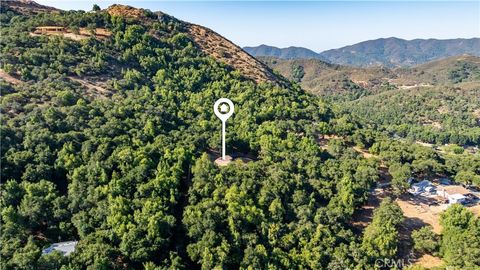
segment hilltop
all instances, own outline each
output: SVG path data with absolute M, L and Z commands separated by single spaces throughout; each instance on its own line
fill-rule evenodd
M 19 13 L 26 15 L 38 14 L 39 13 L 44 13 L 59 12 L 59 10 L 53 7 L 52 7 L 41 5 L 31 0 L 5 0 L 1 2 L 3 6 L 7 6 L 12 10 Z
M 479 83 L 480 81 L 480 57 L 471 55 L 459 55 L 429 62 L 409 68 L 397 69 L 397 71 L 400 75 L 399 82 L 403 79 L 407 83 L 411 85 L 416 84 L 450 84 L 474 82 Z
M 181 25 L 183 31 L 190 36 L 197 46 L 206 54 L 221 62 L 225 63 L 231 67 L 237 70 L 246 77 L 258 82 L 285 83 L 285 81 L 272 73 L 268 67 L 244 51 L 238 46 L 229 40 L 208 28 L 201 26 L 178 20 L 162 12 L 156 12 L 160 20 L 173 20 Z M 139 17 L 143 13 L 142 9 L 119 5 L 113 5 L 106 10 L 112 15 L 123 16 L 130 16 Z
M 382 86 L 382 82 L 386 82 L 391 78 L 395 77 L 394 72 L 387 68 L 359 68 L 332 64 L 316 59 L 296 59 L 288 60 L 269 57 L 259 57 L 259 59 L 284 76 L 289 79 L 297 82 L 307 91 L 327 97 L 352 94 L 350 98 L 357 98 L 366 94 L 365 89 L 373 90 Z
M 317 53 L 309 49 L 301 47 L 297 47 L 279 48 L 273 46 L 263 45 L 253 47 L 243 47 L 244 50 L 250 54 L 257 57 L 266 56 L 270 56 L 279 58 L 284 59 L 299 59 L 297 58 L 306 59 L 312 58 L 317 59 L 322 59 L 322 57 Z
M 244 51 L 239 47 L 227 39 L 208 28 L 182 21 L 162 12 L 152 12 L 148 10 L 123 5 L 115 4 L 105 10 L 112 16 L 118 16 L 126 18 L 141 20 L 144 23 L 151 24 L 157 20 L 174 23 L 179 26 L 179 30 L 191 37 L 197 47 L 201 49 L 204 53 L 240 72 L 244 76 L 259 83 L 263 82 L 279 84 L 284 84 L 287 82 L 282 78 L 274 75 L 268 67 Z M 27 0 L 10 0 L 6 1 L 2 1 L 2 7 L 22 13 L 26 14 L 60 12 L 57 9 L 40 5 L 33 1 Z
M 363 67 L 383 66 L 388 67 L 410 67 L 432 61 L 455 56 L 467 54 L 476 56 L 480 56 L 480 38 L 439 40 L 437 39 L 422 39 L 406 40 L 392 37 L 366 41 L 336 49 L 333 49 L 317 53 L 305 48 L 297 47 L 292 47 L 281 49 L 275 47 L 263 45 L 256 47 L 245 47 L 245 50 L 254 56 L 271 56 L 287 59 L 313 58 L 336 64 Z
M 319 94 L 323 96 L 330 96 L 341 95 L 350 93 L 352 98 L 357 98 L 361 96 L 370 94 L 394 88 L 406 89 L 413 88 L 420 86 L 437 85 L 450 85 L 462 83 L 465 85 L 469 85 L 480 82 L 480 57 L 466 55 L 462 55 L 434 61 L 409 68 L 395 68 L 375 67 L 365 68 L 339 65 L 330 63 L 316 59 L 294 59 L 288 60 L 271 57 L 259 57 L 259 59 L 284 76 L 289 79 L 299 82 L 303 88 L 313 93 Z M 301 77 L 299 77 L 298 71 L 301 70 Z

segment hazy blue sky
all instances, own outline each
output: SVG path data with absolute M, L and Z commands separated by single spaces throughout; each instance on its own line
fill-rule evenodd
M 82 1 L 38 0 L 39 3 L 63 9 L 79 9 L 90 10 L 94 2 L 99 4 L 102 9 L 115 2 L 149 9 L 153 11 L 159 10 L 183 20 L 206 26 L 221 34 L 241 46 L 253 46 L 265 44 L 281 47 L 296 46 L 306 47 L 316 51 L 336 48 L 366 40 L 393 36 L 406 39 L 425 38 L 435 38 L 439 39 L 480 37 L 480 1 L 461 2 L 457 1 L 444 1 L 440 2 L 428 1 L 421 2 L 413 1 L 314 1 L 302 2 L 280 1 L 246 1 L 242 2 L 232 1 L 176 1 L 103 1 L 80 0 Z

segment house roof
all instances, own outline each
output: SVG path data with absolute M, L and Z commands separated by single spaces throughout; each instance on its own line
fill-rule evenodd
M 441 189 L 443 189 L 443 191 L 450 195 L 457 194 L 465 195 L 470 193 L 471 192 L 467 189 L 459 185 L 453 185 L 449 186 L 441 186 Z
M 64 27 L 60 26 L 38 26 L 40 27 L 36 27 L 36 29 L 47 29 L 45 30 L 50 29 L 64 29 Z
M 79 241 L 68 241 L 66 242 L 60 242 L 52 244 L 51 246 L 43 250 L 42 249 L 42 254 L 48 254 L 56 250 L 56 251 L 60 251 L 64 255 L 66 256 L 75 251 L 76 246 L 78 242 Z
M 427 180 L 423 180 L 423 181 L 416 183 L 411 186 L 414 186 L 424 188 L 424 187 L 429 186 L 432 184 L 431 182 Z
M 463 195 L 461 194 L 453 194 L 448 197 L 451 199 L 458 200 L 467 198 Z

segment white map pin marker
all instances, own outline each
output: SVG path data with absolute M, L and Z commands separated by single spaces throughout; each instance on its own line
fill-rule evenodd
M 215 102 L 214 107 L 214 112 L 217 117 L 222 121 L 222 160 L 225 160 L 226 145 L 225 144 L 225 135 L 226 121 L 231 117 L 234 112 L 234 105 L 232 101 L 226 98 L 220 98 Z M 220 106 L 220 111 L 219 109 Z

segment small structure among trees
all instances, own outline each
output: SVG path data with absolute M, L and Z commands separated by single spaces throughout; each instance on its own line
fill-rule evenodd
M 79 241 L 69 241 L 65 242 L 61 242 L 52 244 L 51 246 L 43 250 L 42 249 L 42 254 L 49 254 L 55 251 L 57 251 L 61 252 L 64 256 L 68 256 L 70 254 L 75 251 L 76 246 L 78 242 Z
M 470 193 L 467 189 L 459 185 L 453 185 L 451 186 L 439 186 L 437 193 L 438 195 L 443 197 L 448 200 L 450 204 L 455 203 L 463 203 L 467 201 L 467 199 L 466 195 Z
M 62 33 L 66 32 L 65 27 L 57 26 L 38 26 L 40 27 L 36 27 L 36 30 L 33 32 L 36 34 L 43 34 L 58 33 Z

